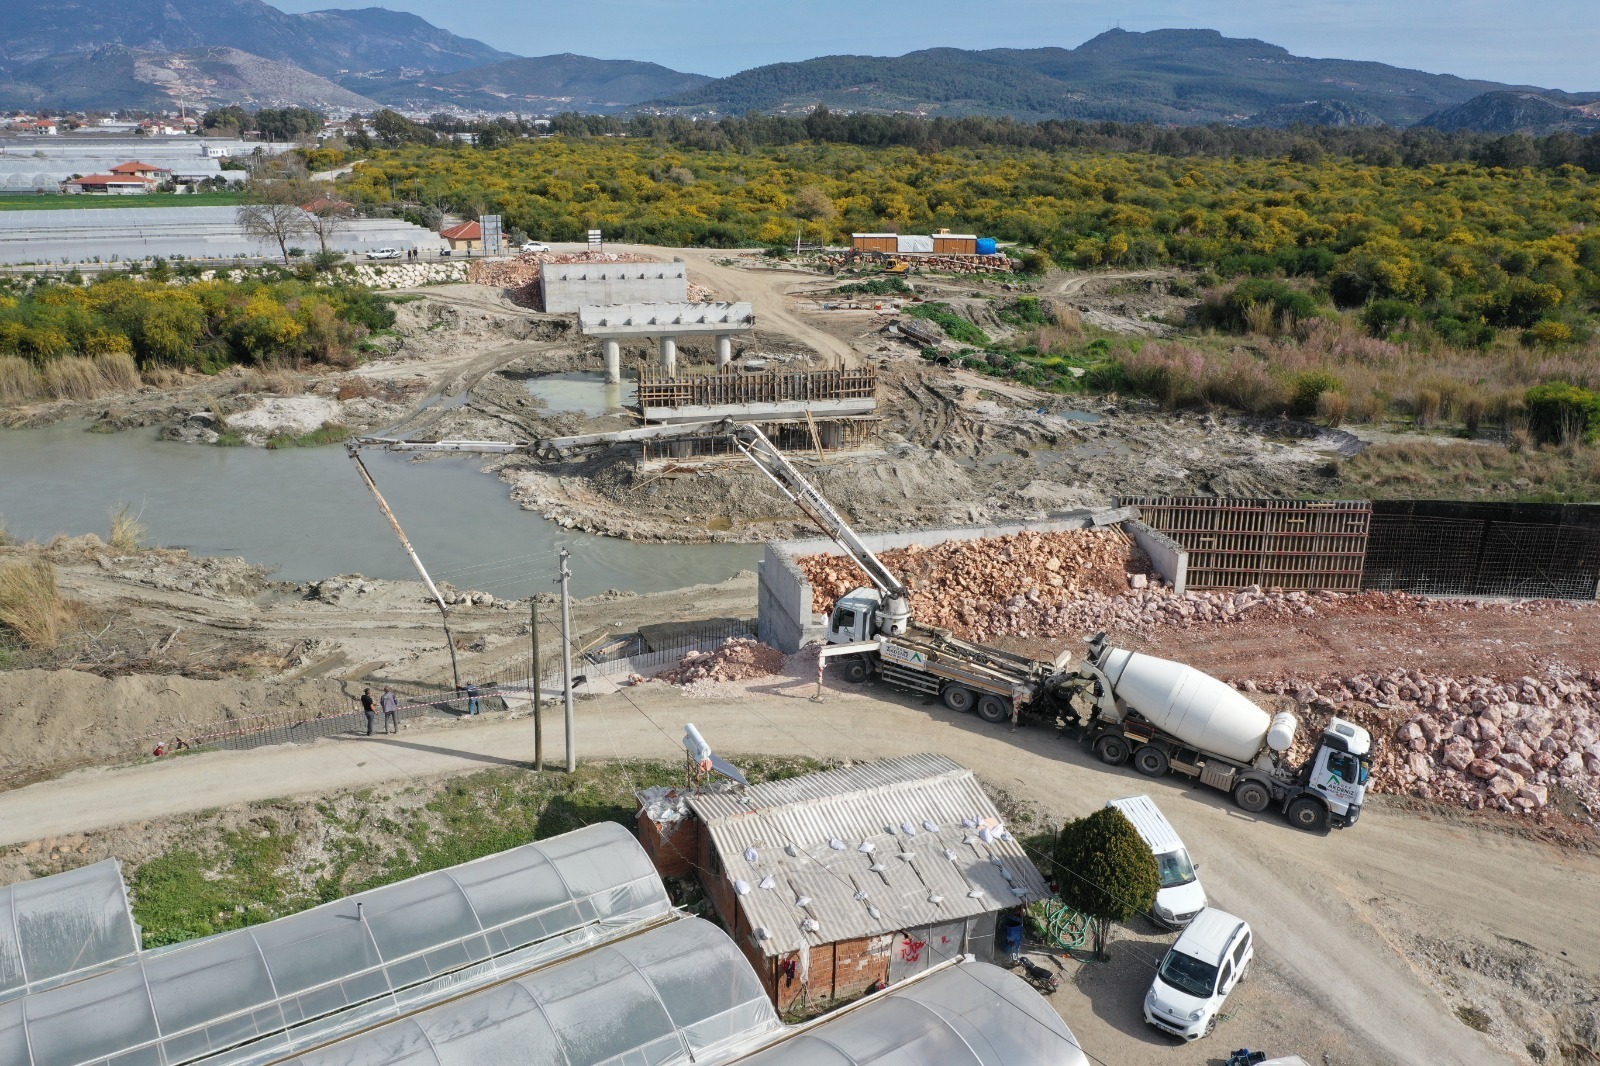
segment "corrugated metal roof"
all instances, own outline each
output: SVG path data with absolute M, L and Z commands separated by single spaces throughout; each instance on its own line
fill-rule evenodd
M 862 764 L 722 794 L 690 797 L 690 805 L 706 826 L 763 953 L 773 956 L 817 945 L 950 921 L 1049 896 L 1049 888 L 970 771 L 942 755 L 925 754 Z

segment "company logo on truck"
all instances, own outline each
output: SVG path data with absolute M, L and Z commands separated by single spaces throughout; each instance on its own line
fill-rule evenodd
M 913 649 L 905 648 L 885 642 L 880 649 L 881 656 L 901 664 L 921 669 L 926 667 L 927 658 L 924 654 Z

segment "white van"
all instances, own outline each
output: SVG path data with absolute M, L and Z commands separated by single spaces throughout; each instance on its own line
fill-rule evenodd
M 1210 1035 L 1229 992 L 1244 977 L 1253 958 L 1252 930 L 1244 920 L 1215 908 L 1206 908 L 1198 914 L 1164 957 L 1144 1003 L 1144 1017 L 1148 1025 L 1190 1041 Z
M 1185 927 L 1207 904 L 1206 896 L 1186 849 L 1171 825 L 1148 796 L 1140 795 L 1110 801 L 1107 805 L 1118 808 L 1134 826 L 1156 857 L 1160 872 L 1160 886 L 1150 916 L 1160 925 L 1176 929 Z

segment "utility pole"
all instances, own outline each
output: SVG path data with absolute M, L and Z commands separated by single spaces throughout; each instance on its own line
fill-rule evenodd
M 542 708 L 542 676 L 540 671 L 539 640 L 537 609 L 538 605 L 536 597 L 530 597 L 530 625 L 531 659 L 530 682 L 535 735 L 534 769 L 536 773 L 542 772 L 543 766 Z
M 561 599 L 563 672 L 564 680 L 564 705 L 566 748 L 566 769 L 569 774 L 575 772 L 576 767 L 574 733 L 574 703 L 571 643 L 569 581 L 571 573 L 568 563 L 571 553 L 563 547 L 560 553 L 560 575 L 558 579 Z

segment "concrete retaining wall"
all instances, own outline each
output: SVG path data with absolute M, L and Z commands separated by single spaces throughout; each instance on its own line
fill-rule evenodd
M 1176 541 L 1139 520 L 1131 519 L 1122 524 L 1122 528 L 1149 557 L 1153 567 L 1180 595 L 1185 591 L 1188 560 L 1188 552 Z
M 818 554 L 841 554 L 832 540 L 820 537 L 811 539 L 768 543 L 760 567 L 758 636 L 763 642 L 791 654 L 808 642 L 826 639 L 826 622 L 812 610 L 813 590 L 796 563 L 800 557 Z M 1137 515 L 1131 508 L 1097 512 L 1076 511 L 1043 521 L 988 526 L 957 527 L 862 535 L 861 539 L 873 553 L 913 545 L 931 546 L 951 541 L 968 541 L 1003 537 L 1024 531 L 1057 532 L 1101 527 L 1127 522 Z M 1158 564 L 1157 569 L 1169 580 L 1173 580 Z
M 656 303 L 679 303 L 688 301 L 688 284 L 685 264 L 680 263 L 633 263 L 629 264 L 610 264 L 546 265 L 541 272 L 541 287 L 545 311 L 549 313 L 576 313 L 581 306 L 607 306 Z

